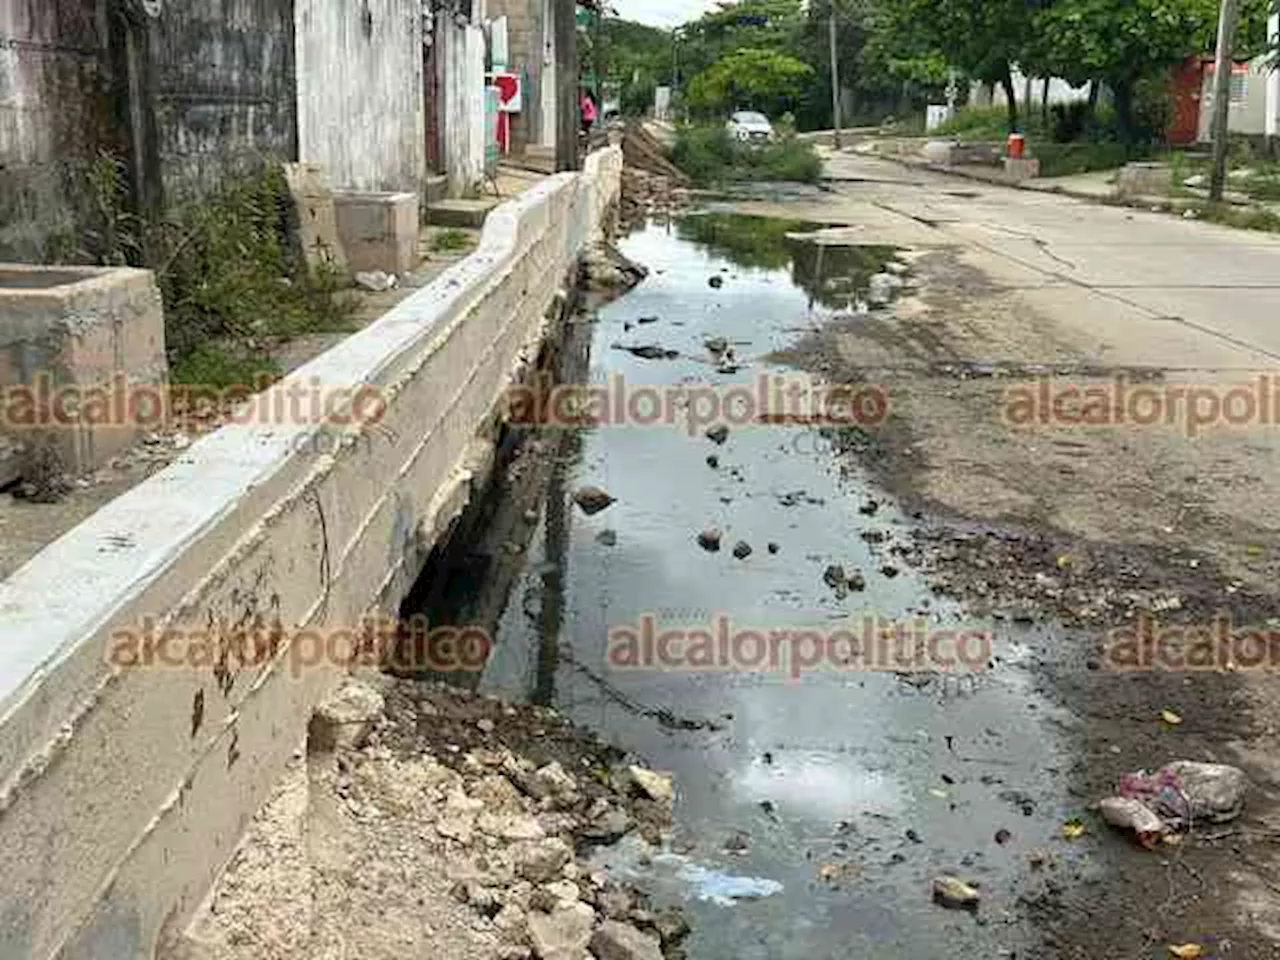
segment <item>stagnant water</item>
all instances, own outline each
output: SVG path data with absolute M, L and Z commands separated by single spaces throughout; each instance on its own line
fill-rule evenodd
M 935 597 L 910 569 L 881 572 L 892 559 L 862 536 L 901 538 L 911 523 L 813 428 L 793 425 L 734 426 L 722 447 L 679 422 L 672 426 L 603 425 L 545 434 L 559 452 L 542 514 L 496 629 L 496 645 L 480 682 L 482 689 L 549 704 L 675 775 L 678 791 L 674 839 L 662 852 L 625 844 L 607 859 L 662 900 L 685 903 L 693 922 L 691 958 L 970 957 L 1026 949 L 1028 931 L 1013 919 L 1014 899 L 1044 880 L 1035 850 L 1050 846 L 1068 807 L 1057 772 L 1063 761 L 1052 707 L 1035 695 L 1010 639 L 997 634 L 994 667 L 975 677 L 901 676 L 887 671 L 667 669 L 625 666 L 608 657 L 611 634 L 651 616 L 659 628 L 711 626 L 722 616 L 735 629 L 860 630 L 864 615 L 903 623 L 923 613 L 931 629 L 994 630 Z M 767 373 L 796 374 L 766 360 L 837 311 L 857 308 L 868 279 L 894 252 L 883 248 L 825 248 L 786 237 L 811 225 L 710 214 L 641 230 L 620 242 L 622 251 L 652 271 L 634 291 L 600 310 L 590 329 L 590 381 L 643 386 L 754 384 Z M 981 885 L 984 903 L 976 916 L 932 904 L 930 880 L 944 872 Z M 599 486 L 618 499 L 607 510 L 588 516 L 568 499 L 583 485 Z M 865 575 L 865 591 L 842 593 L 823 580 L 832 563 Z M 720 336 L 733 345 L 740 370 L 717 364 L 704 342 Z M 714 554 L 699 547 L 696 534 L 711 525 L 723 529 L 723 546 Z M 679 356 L 646 360 L 616 346 L 656 345 Z M 738 540 L 753 547 L 745 559 L 732 553 Z

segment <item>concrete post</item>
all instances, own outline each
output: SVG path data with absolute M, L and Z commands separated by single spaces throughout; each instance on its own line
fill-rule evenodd
M 1280 63 L 1276 63 L 1276 68 L 1267 73 L 1267 84 L 1265 132 L 1269 139 L 1280 137 Z M 1280 12 L 1269 17 L 1269 28 L 1270 46 L 1272 50 L 1280 50 Z

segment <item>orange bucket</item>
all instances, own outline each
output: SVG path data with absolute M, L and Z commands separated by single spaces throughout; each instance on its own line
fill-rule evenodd
M 1021 134 L 1017 133 L 1013 133 L 1009 135 L 1007 142 L 1007 156 L 1012 159 L 1023 159 L 1025 151 L 1025 137 Z

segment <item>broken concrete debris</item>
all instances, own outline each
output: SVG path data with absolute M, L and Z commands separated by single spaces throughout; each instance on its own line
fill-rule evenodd
M 357 748 L 362 745 L 372 729 L 374 722 L 382 715 L 385 705 L 381 693 L 371 685 L 349 677 L 331 697 L 315 709 L 309 728 L 308 749 L 314 752 L 328 752 L 340 748 Z
M 599 960 L 662 960 L 661 940 L 659 936 L 642 932 L 632 925 L 614 920 L 606 920 L 594 933 L 590 942 L 591 953 Z
M 690 929 L 678 909 L 651 910 L 645 894 L 586 861 L 594 846 L 615 843 L 634 830 L 652 844 L 670 830 L 674 789 L 671 776 L 649 768 L 544 708 L 514 705 L 440 684 L 349 679 L 318 712 L 315 728 L 328 731 L 329 752 L 313 756 L 304 779 L 308 790 L 333 792 L 315 806 L 327 827 L 339 827 L 345 845 L 325 847 L 324 861 L 307 865 L 316 877 L 332 875 L 345 885 L 366 864 L 374 869 L 376 889 L 385 896 L 385 867 L 410 862 L 445 881 L 441 886 L 411 882 L 387 908 L 385 928 L 369 939 L 369 926 L 381 927 L 383 913 L 375 910 L 363 915 L 358 943 L 400 943 L 399 918 L 419 911 L 437 936 L 448 935 L 443 926 L 460 923 L 478 937 L 484 952 L 466 954 L 506 960 L 653 960 L 677 956 Z M 236 898 L 271 896 L 276 892 L 237 874 L 261 860 L 252 856 L 234 860 L 213 896 L 219 907 L 204 918 L 202 929 L 219 942 L 261 943 L 274 920 L 255 907 L 235 905 Z M 245 929 L 245 916 L 263 924 L 263 931 Z M 228 957 L 260 956 L 235 950 Z M 314 955 L 288 953 L 290 960 Z
M 618 292 L 631 288 L 647 276 L 648 272 L 646 268 L 629 259 L 608 243 L 600 242 L 589 247 L 580 258 L 579 269 L 583 284 L 588 290 Z
M 674 796 L 672 779 L 670 775 L 653 771 L 640 766 L 633 765 L 627 769 L 635 786 L 645 795 L 651 799 L 660 803 L 671 804 Z

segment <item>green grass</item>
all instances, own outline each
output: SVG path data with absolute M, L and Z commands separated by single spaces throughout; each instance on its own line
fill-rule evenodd
M 1257 207 L 1244 207 L 1223 203 L 1207 203 L 1194 208 L 1199 218 L 1207 221 L 1240 229 L 1268 232 L 1280 232 L 1280 214 L 1268 209 Z
M 205 343 L 193 348 L 178 359 L 171 369 L 171 381 L 177 385 L 206 387 L 224 389 L 235 386 L 251 386 L 276 380 L 282 372 L 276 363 L 256 353 L 246 353 L 236 349 L 234 345 Z
M 465 230 L 454 228 L 446 228 L 436 233 L 431 240 L 431 249 L 436 252 L 456 252 L 469 248 L 472 244 L 472 236 Z
M 814 183 L 821 177 L 822 163 L 812 143 L 792 136 L 784 136 L 772 143 L 760 146 L 745 145 L 734 140 L 721 125 L 680 127 L 671 159 L 697 184 L 703 186 L 732 181 L 784 181 Z

